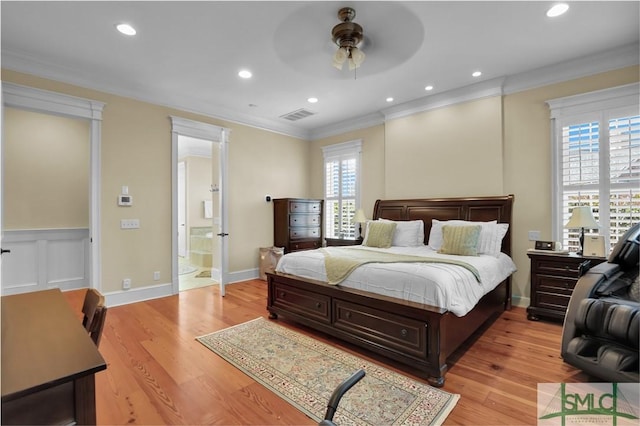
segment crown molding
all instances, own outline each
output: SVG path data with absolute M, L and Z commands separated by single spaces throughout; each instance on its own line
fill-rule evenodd
M 74 85 L 167 107 L 285 135 L 305 140 L 315 140 L 369 127 L 382 124 L 387 120 L 403 117 L 429 110 L 487 97 L 505 95 L 626 67 L 640 64 L 640 44 L 634 43 L 588 56 L 567 61 L 509 76 L 505 76 L 436 94 L 426 96 L 363 116 L 316 128 L 312 130 L 301 129 L 275 120 L 264 119 L 212 105 L 193 99 L 181 103 L 169 104 L 144 94 L 139 90 L 128 88 L 124 89 L 104 82 L 99 82 L 78 76 L 75 70 L 70 68 L 51 64 L 32 57 L 5 50 L 2 53 L 2 66 L 8 69 Z
M 509 94 L 576 79 L 605 72 L 640 64 L 640 43 L 634 43 L 588 56 L 575 59 L 528 71 L 507 77 L 504 88 L 504 93 Z
M 243 125 L 308 140 L 310 131 L 304 129 L 300 129 L 285 123 L 280 123 L 274 120 L 263 119 L 253 116 L 224 108 L 213 106 L 199 100 L 191 99 L 184 102 L 179 102 L 168 104 L 165 100 L 151 96 L 138 89 L 130 87 L 124 88 L 115 84 L 111 84 L 105 79 L 97 80 L 79 75 L 76 69 L 50 63 L 31 56 L 18 53 L 3 49 L 2 54 L 2 67 L 11 70 L 81 87 L 170 108 Z

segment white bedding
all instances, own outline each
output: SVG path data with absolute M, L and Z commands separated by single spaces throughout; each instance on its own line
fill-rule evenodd
M 517 269 L 511 258 L 503 253 L 496 257 L 491 255 L 469 256 L 460 256 L 439 254 L 428 246 L 412 247 L 393 247 L 385 249 L 357 246 L 353 246 L 348 248 L 385 251 L 409 255 L 448 258 L 464 261 L 477 269 L 481 278 L 479 283 L 470 270 L 457 265 L 434 263 L 371 263 L 360 266 L 349 275 L 339 286 L 357 289 L 434 306 L 446 309 L 458 316 L 464 316 L 475 306 L 482 296 L 493 289 Z M 276 271 L 327 282 L 324 264 L 324 256 L 320 250 L 309 250 L 290 253 L 282 257 L 278 263 Z

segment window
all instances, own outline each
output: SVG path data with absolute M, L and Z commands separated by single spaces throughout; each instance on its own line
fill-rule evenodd
M 638 104 L 639 84 L 616 88 L 550 101 L 553 133 L 554 191 L 553 215 L 555 239 L 560 239 L 565 247 L 572 251 L 578 251 L 579 230 L 565 229 L 564 225 L 569 219 L 571 211 L 575 206 L 589 205 L 601 229 L 592 231 L 604 236 L 606 249 L 611 250 L 618 240 L 632 224 L 640 222 L 640 109 Z
M 325 238 L 357 238 L 355 225 L 351 220 L 360 204 L 359 193 L 361 141 L 357 140 L 323 147 L 324 163 L 324 184 Z

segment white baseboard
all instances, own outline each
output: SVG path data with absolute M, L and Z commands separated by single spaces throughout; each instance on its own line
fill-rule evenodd
M 170 296 L 173 294 L 172 289 L 172 283 L 166 283 L 162 284 L 119 291 L 104 294 L 105 298 L 105 302 L 108 307 L 123 305 L 153 299 Z

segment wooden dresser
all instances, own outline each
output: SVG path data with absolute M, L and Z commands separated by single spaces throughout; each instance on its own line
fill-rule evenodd
M 550 251 L 549 253 L 527 252 L 531 262 L 530 305 L 527 309 L 528 319 L 537 320 L 541 317 L 564 320 L 570 297 L 579 278 L 579 265 L 587 260 L 591 261 L 590 268 L 607 260 L 606 258 L 584 257 L 573 254 L 567 255 L 557 254 Z
M 286 253 L 294 251 L 313 249 L 322 247 L 323 221 L 323 200 L 294 198 L 273 199 L 274 209 L 274 245 L 278 247 L 284 247 Z

